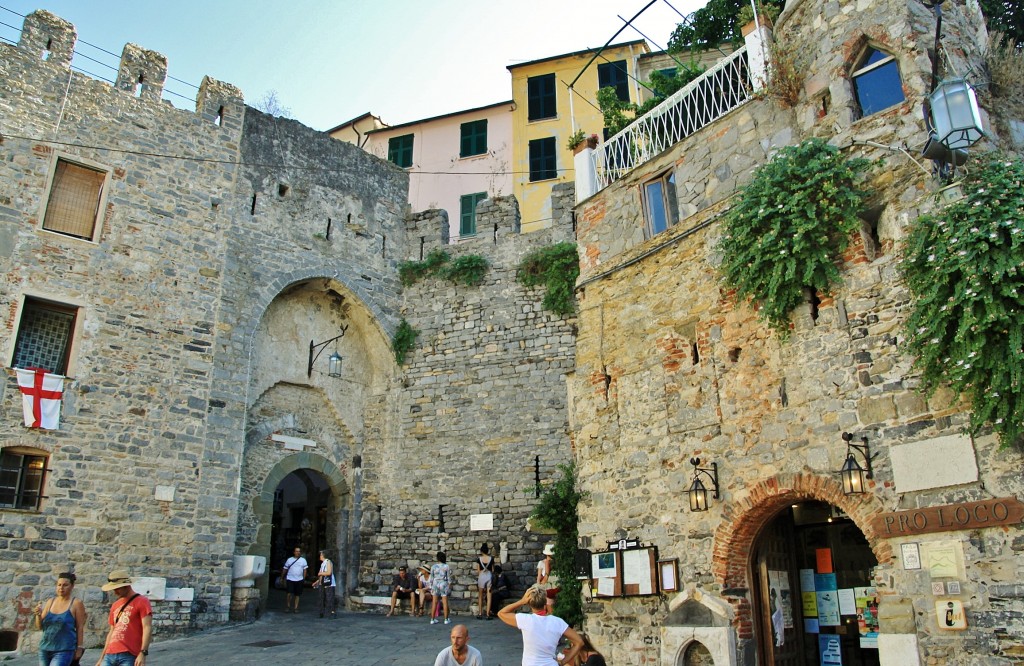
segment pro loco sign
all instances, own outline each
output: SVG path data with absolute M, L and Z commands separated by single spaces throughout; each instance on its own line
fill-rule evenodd
M 879 514 L 871 519 L 871 524 L 876 533 L 884 537 L 895 537 L 937 532 L 991 527 L 1016 524 L 1024 520 L 1024 505 L 1014 497 L 1009 497 L 934 507 Z

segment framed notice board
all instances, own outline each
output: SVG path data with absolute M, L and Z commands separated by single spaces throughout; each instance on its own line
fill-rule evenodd
M 591 570 L 592 574 L 591 585 L 595 598 L 654 595 L 660 593 L 658 581 L 657 549 L 653 547 L 628 548 L 596 552 L 591 555 Z

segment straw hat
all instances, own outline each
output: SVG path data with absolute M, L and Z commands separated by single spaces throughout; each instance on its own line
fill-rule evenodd
M 125 570 L 113 570 L 108 576 L 108 582 L 101 587 L 101 590 L 105 592 L 111 591 L 119 588 L 131 585 L 133 581 L 129 573 Z

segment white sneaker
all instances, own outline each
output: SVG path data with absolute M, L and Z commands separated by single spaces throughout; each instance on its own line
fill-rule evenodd
M 446 625 L 449 625 L 451 623 L 450 619 L 446 618 L 444 621 L 445 626 Z
M 438 623 L 438 620 L 435 618 L 430 620 L 430 624 L 433 625 Z

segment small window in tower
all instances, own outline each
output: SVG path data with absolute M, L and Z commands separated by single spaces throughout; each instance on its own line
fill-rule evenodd
M 856 98 L 861 118 L 871 115 L 905 101 L 898 64 L 894 56 L 872 47 L 868 46 L 851 75 Z

